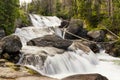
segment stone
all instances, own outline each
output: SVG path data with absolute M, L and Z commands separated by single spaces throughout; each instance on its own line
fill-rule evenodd
M 90 39 L 97 42 L 101 42 L 104 41 L 106 34 L 104 31 L 105 30 L 98 30 L 96 31 L 90 31 L 86 34 L 90 37 L 88 38 L 92 38 Z
M 85 45 L 80 41 L 78 40 L 74 40 L 72 44 L 69 48 L 69 50 L 73 50 L 74 51 L 78 49 L 79 49 L 87 53 L 89 53 L 91 51 L 89 47 Z
M 19 61 L 21 53 L 20 54 L 21 47 L 22 49 L 22 44 L 19 37 L 15 35 L 9 35 L 11 36 L 7 36 L 1 39 L 0 46 L 1 50 L 0 48 L 1 55 L 0 53 L 0 58 L 6 59 L 12 62 L 18 63 L 17 62 Z
M 112 56 L 116 57 L 120 57 L 120 44 L 119 40 L 116 42 L 110 42 L 112 43 L 109 42 L 102 45 L 105 50 L 106 53 Z
M 88 41 L 79 40 L 79 43 L 83 44 L 85 46 L 89 47 L 89 49 L 88 48 L 83 48 L 86 49 L 88 51 L 92 50 L 94 53 L 99 53 L 99 48 L 96 43 L 88 42 Z M 90 50 L 89 50 L 90 49 Z M 83 51 L 84 51 L 84 50 Z
M 67 28 L 69 24 L 69 21 L 65 20 L 62 20 L 61 25 L 60 24 L 59 28 Z
M 75 75 L 68 77 L 67 77 L 61 80 L 109 80 L 107 78 L 99 74 L 82 74 L 80 75 Z
M 86 31 L 83 27 L 83 22 L 79 19 L 72 19 L 69 24 L 68 29 L 67 27 L 67 31 L 78 36 L 85 38 L 87 38 L 87 29 Z M 76 37 L 68 33 L 66 33 L 65 36 L 66 39 L 78 39 L 78 37 Z
M 72 41 L 63 39 L 55 35 L 46 35 L 46 36 L 38 38 L 33 39 L 28 42 L 27 41 L 27 45 L 34 46 L 44 47 L 48 46 L 49 47 L 53 47 L 61 49 L 67 49 L 72 43 Z
M 1 49 L 6 52 L 10 53 L 13 52 L 17 52 L 21 50 L 22 46 L 22 45 L 21 41 L 19 37 L 15 35 L 9 35 L 11 36 L 7 36 L 1 39 Z
M 95 53 L 99 53 L 100 50 L 96 43 L 91 43 L 88 45 L 91 50 Z

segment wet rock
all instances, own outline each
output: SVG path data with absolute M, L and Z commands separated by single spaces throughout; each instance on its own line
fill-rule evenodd
M 62 79 L 63 80 L 109 80 L 107 78 L 99 74 L 82 74 L 80 75 L 75 75 Z
M 1 39 L 0 45 L 1 47 L 0 46 L 1 50 L 0 58 L 6 59 L 10 61 L 15 62 L 15 63 L 18 62 L 19 58 L 20 60 L 20 53 L 21 55 L 20 51 L 22 47 L 22 44 L 19 37 L 15 35 L 12 35 L 5 37 Z
M 91 50 L 95 53 L 99 53 L 99 46 L 98 48 L 97 44 L 93 43 L 91 43 L 88 45 Z
M 50 47 L 54 47 L 62 49 L 67 49 L 72 43 L 73 42 L 69 40 L 65 40 L 55 35 L 49 35 L 42 37 L 33 39 L 28 42 L 27 41 L 27 45 L 33 46 L 46 47 L 46 46 Z
M 107 42 L 109 43 L 101 43 L 101 48 L 105 50 L 105 53 L 107 53 L 112 55 L 113 50 L 112 50 L 114 46 L 114 44 L 112 43 Z
M 22 48 L 21 52 L 24 54 L 22 59 L 19 61 L 19 63 L 24 65 L 28 64 L 31 65 L 31 64 L 35 66 L 38 66 L 39 63 L 39 68 L 45 67 L 44 66 L 44 64 L 48 56 L 51 56 L 52 57 L 56 55 L 57 54 L 63 54 L 64 52 L 64 50 L 62 49 L 60 49 L 52 47 L 42 47 L 30 46 L 26 46 Z
M 64 20 L 60 23 L 62 24 L 58 27 L 60 28 L 64 28 L 68 27 L 69 23 L 69 21 L 65 20 Z
M 2 38 L 1 42 L 1 46 L 2 50 L 9 53 L 13 52 L 17 52 L 17 51 L 21 50 L 22 46 L 22 44 L 19 37 L 15 35 L 12 35 Z
M 69 50 L 73 50 L 74 51 L 78 49 L 79 49 L 87 53 L 89 53 L 91 51 L 89 47 L 85 45 L 80 41 L 78 40 L 74 40 L 72 44 L 69 48 Z
M 72 19 L 70 22 L 69 27 L 68 25 L 67 31 L 71 33 L 79 36 L 85 38 L 87 37 L 87 29 L 86 31 L 83 27 L 83 22 L 81 20 L 77 19 Z M 68 39 L 78 39 L 78 38 L 70 34 L 66 33 L 65 38 Z
M 116 57 L 120 57 L 120 41 L 118 40 L 119 41 L 115 42 L 104 44 L 104 46 L 105 52 L 112 56 Z
M 91 39 L 97 42 L 101 42 L 104 41 L 106 33 L 105 35 L 105 32 L 102 30 L 98 30 L 96 31 L 89 31 L 87 34 Z
M 79 40 L 79 42 L 86 46 L 87 46 L 95 53 L 99 53 L 99 48 L 96 43 L 89 42 L 85 41 Z

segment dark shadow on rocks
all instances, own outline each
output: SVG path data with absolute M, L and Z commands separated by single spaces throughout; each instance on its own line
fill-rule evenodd
M 67 31 L 78 36 L 85 38 L 87 38 L 87 33 L 88 31 L 83 28 L 83 22 L 79 19 L 72 19 L 69 24 L 68 29 L 67 27 Z M 67 39 L 79 39 L 79 38 L 67 33 L 65 35 L 66 40 Z
M 109 80 L 107 78 L 99 74 L 82 74 L 80 75 L 75 75 L 62 79 L 63 80 Z
M 46 36 L 38 38 L 33 39 L 28 42 L 27 41 L 27 45 L 33 46 L 46 47 L 46 46 L 49 47 L 55 47 L 61 49 L 67 49 L 72 43 L 72 41 L 60 38 L 59 36 L 53 35 L 46 35 Z

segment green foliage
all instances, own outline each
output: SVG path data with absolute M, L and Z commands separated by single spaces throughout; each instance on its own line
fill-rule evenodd
M 106 26 L 107 28 L 113 32 L 118 35 L 120 34 L 120 1 L 118 0 L 113 0 L 114 9 L 113 14 L 113 16 L 111 17 L 105 17 L 103 21 L 102 20 L 102 24 Z
M 115 55 L 115 56 L 119 57 L 117 56 L 120 56 L 120 39 L 118 39 L 117 42 L 114 43 L 114 51 L 113 51 Z
M 24 12 L 24 10 L 19 10 L 19 14 L 20 14 L 19 18 L 21 21 L 22 26 L 25 26 L 23 27 L 28 26 L 31 24 L 31 23 L 29 19 L 28 20 L 29 15 Z
M 7 35 L 11 34 L 14 30 L 15 28 L 15 24 L 14 24 L 16 19 L 19 15 L 18 16 L 18 11 L 19 5 L 18 7 L 19 1 L 20 0 L 1 0 L 0 3 L 0 28 L 4 28 L 4 29 L 6 33 L 6 35 Z
M 84 19 L 87 25 L 87 27 L 96 28 L 101 21 L 103 20 L 103 15 L 104 17 L 103 13 L 100 13 L 99 11 L 101 2 L 99 0 L 98 3 L 100 3 L 96 5 L 95 3 L 94 5 L 92 0 L 91 1 L 83 0 L 73 0 L 73 6 L 72 4 L 73 9 L 72 7 L 73 11 L 73 14 L 74 18 L 80 18 Z

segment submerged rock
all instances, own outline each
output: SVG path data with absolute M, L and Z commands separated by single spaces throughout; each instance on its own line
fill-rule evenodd
M 109 80 L 107 78 L 99 74 L 82 74 L 80 75 L 75 75 L 62 79 L 63 80 Z
M 67 49 L 72 43 L 72 41 L 63 39 L 55 35 L 49 35 L 42 37 L 33 39 L 28 42 L 27 41 L 27 45 L 33 46 L 46 47 L 46 46 L 50 47 L 54 47 L 62 49 Z
M 81 20 L 77 19 L 72 19 L 70 22 L 69 27 L 68 25 L 67 31 L 71 33 L 79 36 L 85 38 L 87 37 L 87 29 L 86 31 L 83 27 L 83 22 Z M 65 35 L 66 40 L 67 39 L 78 39 L 78 38 L 74 36 L 67 33 Z

